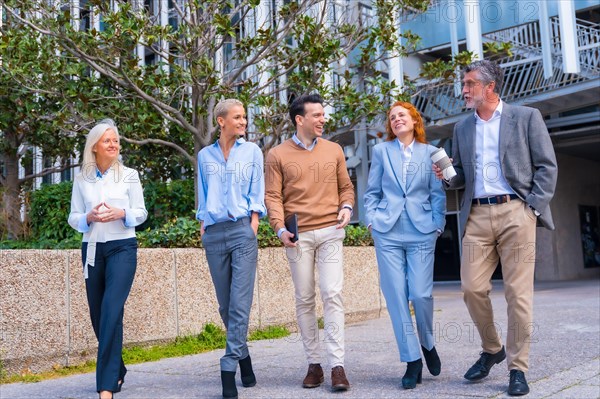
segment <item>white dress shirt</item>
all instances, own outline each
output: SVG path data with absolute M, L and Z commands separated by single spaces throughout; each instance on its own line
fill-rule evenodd
M 507 182 L 503 174 L 499 157 L 499 143 L 500 123 L 503 107 L 501 99 L 491 118 L 487 121 L 480 118 L 476 111 L 475 113 L 476 125 L 476 164 L 474 194 L 474 198 L 481 198 L 499 195 L 514 194 L 514 192 Z
M 74 180 L 71 202 L 71 211 L 67 222 L 75 229 L 83 234 L 83 242 L 88 242 L 88 250 L 84 273 L 87 279 L 87 264 L 94 266 L 95 244 L 135 237 L 135 226 L 139 225 L 145 221 L 147 217 L 142 188 L 138 172 L 132 168 L 113 166 L 103 175 L 98 175 L 92 178 L 79 173 Z M 108 206 L 125 209 L 125 218 L 105 223 L 93 222 L 88 226 L 87 221 L 87 214 L 96 206 L 104 201 Z
M 410 144 L 406 146 L 398 139 L 398 142 L 400 147 L 402 159 L 402 176 L 401 180 L 406 188 L 407 176 L 409 172 L 413 173 L 410 167 L 410 163 L 411 163 L 414 144 L 415 140 L 413 140 Z

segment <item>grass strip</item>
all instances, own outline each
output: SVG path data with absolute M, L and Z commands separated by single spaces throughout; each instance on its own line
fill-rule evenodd
M 178 337 L 171 342 L 149 346 L 140 346 L 124 347 L 123 352 L 123 358 L 126 365 L 155 361 L 162 359 L 196 354 L 218 349 L 225 348 L 226 340 L 226 332 L 215 324 L 209 323 L 204 326 L 202 332 L 197 335 L 182 337 Z M 55 365 L 52 370 L 36 373 L 29 370 L 25 370 L 18 374 L 6 375 L 0 358 L 0 384 L 17 383 L 17 382 L 28 383 L 72 375 L 93 372 L 97 362 L 90 360 L 83 364 L 71 366 L 63 366 Z M 285 326 L 268 326 L 268 327 L 251 331 L 248 337 L 248 341 L 283 338 L 291 334 Z

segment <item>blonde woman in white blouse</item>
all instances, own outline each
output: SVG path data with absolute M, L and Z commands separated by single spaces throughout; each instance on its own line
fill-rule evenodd
M 137 242 L 135 236 L 135 227 L 146 220 L 147 214 L 138 172 L 123 165 L 119 160 L 120 140 L 117 128 L 112 121 L 102 122 L 91 129 L 87 137 L 81 171 L 74 180 L 71 203 L 71 210 L 68 221 L 71 226 L 83 234 L 82 257 L 87 296 L 93 328 L 99 342 L 96 372 L 96 385 L 101 399 L 112 398 L 114 393 L 120 391 L 127 371 L 122 359 L 123 323 L 124 306 L 133 283 L 137 260 Z

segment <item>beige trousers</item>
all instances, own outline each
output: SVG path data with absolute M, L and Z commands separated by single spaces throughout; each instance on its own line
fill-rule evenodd
M 343 366 L 344 362 L 344 311 L 342 298 L 343 278 L 343 256 L 342 245 L 346 230 L 331 227 L 299 233 L 299 239 L 295 248 L 286 248 L 286 252 L 290 266 L 295 292 L 297 322 L 300 330 L 308 363 L 321 363 L 319 332 L 316 313 L 315 266 L 319 274 L 319 285 L 324 311 L 324 337 L 330 367 Z
M 530 208 L 522 200 L 516 199 L 503 204 L 491 205 L 473 205 L 466 226 L 466 231 L 462 243 L 461 280 L 465 303 L 482 340 L 483 352 L 495 353 L 502 349 L 501 327 L 495 323 L 491 301 L 489 295 L 492 288 L 490 279 L 499 261 L 501 261 L 508 318 L 508 325 L 505 331 L 508 370 L 518 369 L 524 372 L 528 371 L 528 361 L 531 335 L 534 329 L 533 320 L 533 287 L 535 263 L 536 217 Z

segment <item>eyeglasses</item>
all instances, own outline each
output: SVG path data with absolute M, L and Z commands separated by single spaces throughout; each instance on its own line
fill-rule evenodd
M 489 82 L 487 83 L 477 80 L 472 80 L 474 81 L 470 81 L 462 82 L 463 87 L 465 87 L 471 89 L 479 85 L 485 86 L 492 83 L 493 82 Z
M 462 83 L 463 87 L 465 87 L 471 89 L 483 83 L 480 81 L 467 81 Z

